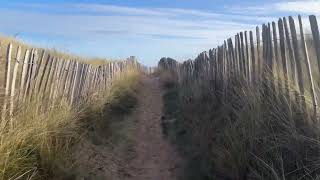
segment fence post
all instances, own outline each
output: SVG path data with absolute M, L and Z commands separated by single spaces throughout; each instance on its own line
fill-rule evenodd
M 71 79 L 73 79 L 73 83 L 70 87 L 72 88 L 70 88 L 71 90 L 70 103 L 72 106 L 73 102 L 75 93 L 76 87 L 79 83 L 78 82 L 79 77 L 78 79 L 78 77 L 79 63 L 77 62 L 76 61 L 75 68 L 74 78 Z
M 317 102 L 317 98 L 315 92 L 314 81 L 313 79 L 311 67 L 308 53 L 307 46 L 305 40 L 303 27 L 302 23 L 302 19 L 300 15 L 298 16 L 300 32 L 301 39 L 301 43 L 302 51 L 305 62 L 306 67 L 308 72 L 307 74 L 310 85 L 310 92 L 313 106 L 314 112 L 314 116 L 316 116 L 317 112 L 317 106 L 318 106 Z
M 247 62 L 245 58 L 245 54 L 244 43 L 244 37 L 243 32 L 240 32 L 240 51 L 241 61 L 243 69 L 244 78 L 247 79 L 247 69 L 246 65 L 247 67 L 246 62 Z
M 40 89 L 42 85 L 45 73 L 47 72 L 49 61 L 50 63 L 51 58 L 49 54 L 48 55 L 48 56 L 45 61 L 44 66 L 41 73 L 39 81 L 37 82 L 36 91 L 37 92 L 39 93 L 40 91 Z M 42 58 L 41 62 L 44 61 L 45 51 L 43 51 L 43 54 L 41 60 Z
M 29 88 L 28 98 L 28 102 L 30 102 L 32 100 L 32 96 L 34 91 L 34 87 L 36 83 L 36 74 L 38 70 L 39 66 L 38 68 L 38 53 L 36 49 L 35 48 L 34 52 L 32 64 L 32 69 L 30 81 Z
M 268 56 L 268 61 L 267 59 L 269 69 L 270 83 L 271 91 L 272 89 L 273 93 L 276 93 L 274 79 L 274 65 L 275 65 L 273 57 L 273 50 L 272 35 L 271 30 L 272 32 L 272 28 L 270 24 L 271 23 L 268 23 L 267 32 L 268 52 L 267 50 Z
M 239 44 L 238 37 L 239 39 L 238 35 L 235 35 L 235 45 L 234 50 L 235 60 L 235 64 L 237 72 L 236 72 L 238 76 L 236 77 L 239 77 L 241 73 L 241 69 L 240 62 L 239 54 L 238 50 L 239 52 L 238 45 Z
M 48 59 L 46 65 L 45 64 L 45 69 L 42 75 L 40 82 L 38 91 L 39 93 L 39 100 L 43 100 L 44 95 L 45 97 L 47 82 L 48 84 L 48 79 L 49 79 L 51 75 L 50 72 L 51 74 L 51 68 L 52 70 L 54 58 L 49 55 L 48 54 Z
M 253 84 L 255 85 L 256 81 L 256 75 L 257 77 L 256 68 L 256 62 L 255 49 L 253 37 L 253 33 L 251 30 L 249 33 L 250 38 L 250 42 L 251 58 L 252 61 L 251 62 L 252 70 L 251 75 Z
M 319 74 L 320 72 L 320 38 L 318 25 L 316 16 L 312 15 L 309 16 L 310 25 L 313 37 L 314 46 L 317 58 L 318 70 Z
M 283 72 L 285 84 L 285 90 L 288 101 L 290 101 L 289 85 L 288 64 L 286 51 L 286 47 L 284 31 L 284 27 L 283 20 L 280 18 L 278 22 L 279 33 L 280 43 L 281 56 Z
M 258 26 L 256 28 L 256 37 L 257 43 L 256 41 L 257 47 L 257 74 L 258 74 L 257 78 L 257 82 L 261 82 L 262 72 L 262 67 L 261 52 L 261 46 L 260 41 L 261 43 L 260 37 L 261 33 L 260 35 L 260 30 Z
M 282 84 L 281 80 L 280 71 L 281 64 L 279 58 L 279 51 L 277 35 L 276 27 L 276 23 L 274 22 L 272 22 L 273 39 L 274 49 L 274 59 L 275 63 L 274 64 L 276 65 L 275 69 L 276 67 L 277 77 L 278 75 L 277 79 L 277 83 L 278 81 L 277 86 L 278 92 L 279 94 L 284 91 L 281 91 L 281 82 Z
M 27 73 L 29 61 L 30 57 L 29 59 L 30 51 L 28 50 L 26 50 L 24 58 L 22 70 L 21 74 L 19 93 L 19 102 L 22 102 L 24 99 L 25 86 Z
M 37 95 L 38 91 L 38 86 L 40 82 L 39 82 L 41 78 L 39 78 L 39 73 L 43 73 L 44 72 L 43 68 L 41 69 L 42 64 L 44 63 L 42 62 L 46 60 L 44 60 L 45 54 L 45 50 L 42 50 L 42 53 L 41 57 L 38 62 L 39 62 L 37 66 L 36 73 L 35 71 L 34 81 L 33 92 L 32 96 L 33 96 Z M 40 72 L 40 68 L 41 70 Z
M 18 46 L 15 62 L 14 68 L 13 71 L 12 83 L 11 87 L 10 100 L 10 109 L 9 114 L 12 119 L 14 107 L 15 96 L 16 80 L 19 66 L 20 62 L 21 48 L 22 47 Z M 12 121 L 11 119 L 11 127 L 13 126 Z
M 245 46 L 246 58 L 247 66 L 246 64 L 247 73 L 246 71 L 247 75 L 247 79 L 249 84 L 251 84 L 252 79 L 251 74 L 251 56 L 249 50 L 248 42 L 248 38 L 247 31 L 244 32 L 245 38 Z
M 296 65 L 297 70 L 298 84 L 300 95 L 299 94 L 300 100 L 304 108 L 306 107 L 305 96 L 303 80 L 303 75 L 301 61 L 301 55 L 299 49 L 297 35 L 294 21 L 292 17 L 290 15 L 289 18 L 289 22 L 291 34 L 292 39 L 293 49 Z
M 292 83 L 293 83 L 293 84 L 295 88 L 298 83 L 297 82 L 297 75 L 296 71 L 297 73 L 295 58 L 293 52 L 292 46 L 290 40 L 289 31 L 286 19 L 284 16 L 283 21 L 284 25 L 285 35 L 287 46 L 288 51 L 289 55 L 289 63 L 290 61 Z M 296 99 L 298 98 L 298 94 L 296 93 L 295 92 Z
M 11 63 L 11 58 L 12 48 L 12 44 L 10 43 L 7 48 L 6 66 L 5 67 L 5 85 L 4 83 L 5 89 L 5 95 L 3 107 L 2 114 L 2 128 L 4 128 L 7 124 L 8 122 L 6 121 L 7 107 L 8 98 L 10 91 L 10 85 Z
M 50 66 L 45 84 L 44 85 L 43 91 L 43 95 L 42 99 L 47 98 L 47 103 L 50 99 L 51 95 L 51 87 L 53 83 L 53 78 L 55 74 L 58 64 L 58 60 L 56 58 L 52 58 L 51 66 Z

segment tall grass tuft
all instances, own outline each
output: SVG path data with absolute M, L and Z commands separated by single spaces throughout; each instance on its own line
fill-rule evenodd
M 123 108 L 121 102 L 126 99 L 121 95 L 122 93 L 135 92 L 133 87 L 137 81 L 139 72 L 131 70 L 117 78 L 112 83 L 109 90 L 95 93 L 86 103 L 79 106 L 72 106 L 68 103 L 63 101 L 58 103 L 44 111 L 41 108 L 42 105 L 35 102 L 29 103 L 25 105 L 21 105 L 19 109 L 10 120 L 11 124 L 5 127 L 0 129 L 0 180 L 15 179 L 62 179 L 69 176 L 73 172 L 76 167 L 75 162 L 72 156 L 74 150 L 74 146 L 80 142 L 84 132 L 86 132 L 88 127 L 85 125 L 89 123 L 93 124 L 98 122 L 93 118 L 102 118 L 98 116 L 89 117 L 93 114 L 98 114 L 106 108 Z M 126 106 L 132 106 L 131 102 Z M 126 84 L 132 84 L 129 86 Z
M 54 107 L 48 111 L 39 113 L 33 105 L 25 106 L 13 118 L 13 126 L 7 128 L 3 128 L 0 132 L 0 179 L 40 179 L 55 175 L 57 175 L 66 171 L 72 167 L 69 160 L 69 151 L 72 144 L 79 136 L 78 130 L 80 126 L 79 121 L 81 115 L 80 111 L 73 109 L 65 103 L 64 105 Z
M 218 90 L 212 92 L 212 84 L 205 80 L 185 83 L 171 82 L 177 85 L 169 89 L 164 97 L 166 105 L 166 113 L 177 120 L 172 124 L 166 125 L 169 138 L 174 142 L 178 144 L 180 149 L 189 158 L 188 170 L 185 179 L 235 179 L 239 180 L 250 179 L 268 179 L 272 180 L 299 179 L 316 179 L 320 177 L 320 138 L 320 124 L 312 115 L 312 108 L 304 108 L 301 103 L 297 103 L 294 89 L 290 88 L 291 96 L 286 95 L 286 89 L 281 89 L 277 91 L 265 84 L 254 86 L 245 83 L 237 78 L 231 77 L 227 92 Z M 169 98 L 172 92 L 177 93 L 175 103 Z M 226 92 L 226 96 L 221 95 Z

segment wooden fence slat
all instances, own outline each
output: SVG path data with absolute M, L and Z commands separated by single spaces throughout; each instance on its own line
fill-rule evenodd
M 230 37 L 228 40 L 228 51 L 230 52 L 230 56 L 231 60 L 230 58 L 231 64 L 230 62 L 231 66 L 231 71 L 232 75 L 235 75 L 237 71 L 236 61 L 235 56 L 235 54 L 233 46 L 232 40 Z
M 34 88 L 36 81 L 36 74 L 39 67 L 38 66 L 38 53 L 37 49 L 35 49 L 33 57 L 32 66 L 31 78 L 30 79 L 28 99 L 29 103 L 32 100 L 33 96 Z
M 295 24 L 293 19 L 290 15 L 289 18 L 289 22 L 291 35 L 293 47 L 294 57 L 296 64 L 298 81 L 298 85 L 300 96 L 301 99 L 304 106 L 306 106 L 305 103 L 305 95 L 303 79 L 302 64 L 301 65 L 302 58 L 299 49 L 298 41 Z
M 279 32 L 281 56 L 282 63 L 283 73 L 285 83 L 285 89 L 286 95 L 288 99 L 290 98 L 289 87 L 289 82 L 288 67 L 288 63 L 286 49 L 285 37 L 284 28 L 283 20 L 280 18 L 278 21 L 278 26 Z
M 28 50 L 26 50 L 23 63 L 21 74 L 19 93 L 19 102 L 22 102 L 24 98 L 25 87 L 27 72 L 29 64 L 29 59 L 30 61 L 29 55 L 30 57 L 30 51 Z
M 87 72 L 86 71 L 86 76 L 84 84 L 84 89 L 83 87 L 84 91 L 84 95 L 87 99 L 87 97 L 89 90 L 89 83 L 92 76 L 92 66 L 90 65 L 88 65 Z
M 52 78 L 53 78 L 51 83 L 50 92 L 50 98 L 49 98 L 51 105 L 53 104 L 55 103 L 53 103 L 57 93 L 57 89 L 59 88 L 59 84 L 60 76 L 61 72 L 64 67 L 65 61 L 61 60 L 62 59 L 57 59 L 58 62 L 57 69 L 56 69 L 54 74 Z
M 310 25 L 313 37 L 313 41 L 316 54 L 317 58 L 318 70 L 320 74 L 320 38 L 318 25 L 316 16 L 312 15 L 310 15 L 309 18 Z
M 247 78 L 247 62 L 245 58 L 245 54 L 244 43 L 244 37 L 243 32 L 240 32 L 240 51 L 241 61 L 243 69 L 244 78 Z
M 50 74 L 54 59 L 49 53 L 47 59 L 47 60 L 45 64 L 44 63 L 44 68 L 41 76 L 40 77 L 39 84 L 37 92 L 38 92 L 38 98 L 40 101 L 41 102 L 45 96 L 46 90 L 48 88 L 46 88 Z
M 240 71 L 239 71 L 241 79 L 243 77 L 244 77 L 243 73 L 244 71 L 242 58 L 241 45 L 240 35 L 238 33 L 237 38 L 237 50 L 239 63 L 239 67 Z
M 10 100 L 10 109 L 9 114 L 11 118 L 13 115 L 14 106 L 15 96 L 16 83 L 18 70 L 20 62 L 21 48 L 22 47 L 18 46 L 15 62 L 14 68 L 13 70 L 13 74 L 11 87 Z M 12 124 L 13 122 L 11 121 L 11 128 L 13 124 Z
M 251 77 L 251 58 L 249 50 L 248 39 L 247 31 L 244 32 L 245 40 L 245 45 L 246 61 L 246 68 L 247 72 L 246 70 L 247 78 L 248 82 L 251 83 L 252 78 Z
M 70 60 L 61 60 L 64 61 L 64 65 L 60 73 L 59 79 L 58 82 L 59 82 L 58 85 L 57 94 L 56 92 L 57 96 L 55 97 L 59 98 L 62 98 L 64 96 L 64 92 L 68 82 L 67 79 L 70 73 L 71 73 L 70 70 L 71 69 L 70 66 L 72 65 L 72 61 Z
M 224 45 L 222 46 L 223 50 L 223 62 L 222 60 L 223 66 L 223 71 L 224 69 L 223 76 L 224 76 L 223 81 L 223 91 L 224 99 L 223 97 L 224 102 L 227 102 L 227 95 L 228 81 L 228 77 L 227 72 L 228 74 L 227 67 L 227 50 L 226 41 L 224 41 Z
M 64 77 L 67 71 L 67 67 L 69 64 L 71 62 L 63 59 L 60 59 L 61 62 L 62 60 L 62 64 L 58 71 L 57 75 L 55 79 L 55 83 L 56 85 L 54 89 L 53 101 L 52 105 L 53 103 L 53 106 L 58 99 L 61 94 L 62 89 L 65 82 L 64 79 Z
M 238 77 L 239 77 L 241 72 L 240 63 L 239 57 L 238 46 L 238 35 L 235 35 L 235 45 L 234 50 L 235 60 L 235 64 L 236 68 Z
M 67 78 L 67 83 L 64 91 L 64 95 L 65 95 L 67 100 L 70 100 L 70 98 L 72 91 L 72 86 L 74 82 L 76 79 L 75 75 L 78 69 L 76 68 L 78 68 L 77 63 L 78 62 L 74 61 L 73 60 L 71 68 L 68 69 L 72 72 L 70 72 L 68 77 Z
M 49 53 L 48 56 L 46 59 L 47 60 L 44 60 L 45 52 L 44 50 L 43 52 L 43 53 L 41 60 L 42 59 L 41 63 L 43 61 L 45 61 L 43 67 L 42 72 L 39 73 L 42 74 L 38 76 L 40 77 L 39 80 L 38 85 L 36 87 L 37 91 L 36 89 L 36 92 L 40 92 L 41 87 L 43 83 L 43 80 L 48 68 L 48 64 L 50 63 L 51 59 L 51 57 Z
M 78 74 L 80 73 L 78 72 L 80 68 L 79 67 L 80 65 L 77 61 L 75 65 L 76 66 L 75 71 L 74 78 L 71 79 L 73 79 L 73 83 L 70 89 L 71 89 L 70 103 L 71 105 L 73 104 L 76 88 L 76 86 L 79 85 L 79 82 L 78 82 L 80 78 L 80 76 Z
M 80 86 L 78 94 L 78 98 L 83 95 L 84 86 L 86 81 L 88 66 L 87 64 L 83 64 L 82 67 L 83 65 L 83 71 L 82 69 L 81 77 Z
M 6 120 L 7 108 L 8 98 L 10 91 L 10 87 L 11 69 L 11 60 L 12 48 L 12 44 L 10 43 L 7 48 L 6 66 L 5 67 L 5 85 L 4 83 L 5 91 L 4 102 L 2 112 L 2 128 L 4 128 L 8 122 Z
M 267 28 L 265 24 L 263 24 L 262 27 L 262 63 L 261 61 L 262 68 L 261 66 L 262 79 L 261 79 L 265 84 L 267 76 L 266 74 L 266 70 L 269 69 L 264 66 L 269 64 L 267 64 L 268 59 L 267 46 L 268 45 L 267 38 Z
M 316 114 L 316 110 L 318 105 L 317 101 L 317 97 L 315 91 L 314 82 L 312 74 L 312 71 L 309 58 L 307 47 L 304 35 L 303 25 L 301 16 L 300 15 L 298 16 L 300 32 L 301 40 L 301 45 L 302 49 L 303 57 L 305 61 L 306 68 L 308 72 L 307 74 L 310 86 L 310 93 L 312 101 L 312 103 L 314 107 L 314 114 Z
M 44 100 L 47 99 L 48 102 L 49 100 L 50 96 L 51 84 L 53 75 L 54 76 L 57 65 L 57 59 L 53 57 L 50 59 L 52 59 L 49 67 L 47 77 L 44 84 L 42 92 L 42 97 L 40 98 Z
M 275 93 L 276 92 L 275 88 L 274 77 L 274 61 L 273 56 L 274 58 L 273 54 L 274 52 L 273 50 L 274 46 L 273 48 L 272 35 L 272 28 L 270 24 L 271 23 L 268 23 L 267 32 L 268 51 L 267 54 L 268 52 L 268 65 L 269 69 L 270 83 L 271 90 Z
M 284 28 L 285 32 L 285 36 L 287 45 L 286 46 L 288 50 L 289 59 L 288 59 L 290 64 L 291 76 L 292 81 L 291 82 L 294 86 L 295 87 L 296 87 L 298 83 L 297 82 L 297 72 L 295 58 L 294 56 L 292 47 L 290 39 L 289 30 L 287 23 L 287 21 L 285 17 L 283 19 Z
M 45 50 L 42 50 L 42 54 L 41 57 L 38 62 L 37 68 L 36 70 L 34 80 L 35 78 L 34 82 L 35 81 L 33 89 L 33 95 L 37 95 L 38 91 L 38 87 L 40 82 L 41 76 L 42 75 L 38 75 L 44 72 L 44 67 L 42 68 L 43 63 L 46 63 L 44 62 L 45 60 Z M 40 70 L 41 68 L 41 72 Z
M 27 67 L 27 69 L 26 76 L 24 84 L 25 84 L 25 88 L 23 94 L 23 102 L 25 102 L 27 94 L 28 89 L 29 87 L 30 79 L 32 68 L 32 60 L 33 62 L 32 58 L 33 60 L 34 49 L 31 49 L 28 62 Z
M 278 44 L 277 33 L 276 29 L 277 27 L 275 22 L 272 22 L 273 39 L 274 49 L 274 64 L 276 65 L 275 69 L 276 67 L 277 77 L 278 75 L 277 80 L 278 83 L 277 84 L 278 93 L 281 93 L 282 92 L 281 85 L 282 81 L 281 83 L 281 78 L 280 71 L 281 63 L 279 59 L 279 49 Z
M 256 37 L 257 43 L 256 41 L 257 47 L 257 70 L 258 78 L 257 76 L 258 81 L 261 81 L 262 72 L 261 68 L 262 69 L 261 51 L 260 48 L 261 50 L 261 42 L 260 44 L 261 40 L 260 37 L 261 33 L 260 35 L 260 30 L 258 26 L 256 28 Z
M 61 97 L 64 98 L 67 96 L 68 96 L 69 89 L 70 83 L 71 85 L 72 78 L 71 78 L 74 71 L 74 63 L 76 63 L 72 60 L 70 60 L 64 71 L 64 75 L 62 76 L 62 80 L 63 82 L 61 88 Z
M 252 72 L 250 73 L 252 78 L 252 81 L 255 85 L 257 73 L 256 70 L 256 62 L 255 49 L 253 37 L 253 33 L 251 30 L 249 33 L 250 42 L 248 43 L 250 43 L 251 57 L 251 62 Z

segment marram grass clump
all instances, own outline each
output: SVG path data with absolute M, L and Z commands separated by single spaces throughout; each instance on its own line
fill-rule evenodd
M 26 108 L 19 111 L 17 115 L 12 119 L 13 123 L 13 126 L 0 130 L 0 179 L 40 179 L 59 174 L 71 168 L 72 164 L 70 164 L 69 153 L 70 147 L 75 140 L 79 137 L 77 131 L 80 127 L 79 120 L 81 113 L 67 105 L 61 105 L 45 112 L 39 113 L 34 106 L 25 106 Z
M 175 92 L 177 97 L 174 103 L 165 95 L 164 99 L 171 108 L 165 107 L 166 114 L 177 120 L 171 125 L 166 125 L 169 138 L 179 145 L 179 147 L 189 160 L 185 179 L 192 179 L 202 177 L 206 179 L 235 179 L 239 180 L 252 179 L 274 180 L 297 179 L 316 179 L 320 177 L 319 165 L 320 159 L 320 125 L 318 121 L 313 115 L 311 108 L 304 109 L 301 103 L 297 102 L 294 89 L 290 89 L 290 97 L 286 96 L 287 89 L 276 91 L 266 85 L 262 85 L 253 87 L 234 78 L 230 82 L 226 96 L 222 96 L 222 92 L 209 90 L 214 86 L 209 81 L 181 83 L 166 93 Z
M 34 103 L 29 103 L 25 105 L 21 105 L 19 109 L 12 118 L 7 119 L 11 123 L 6 123 L 7 127 L 0 129 L 0 180 L 15 179 L 63 179 L 67 177 L 73 177 L 74 172 L 77 172 L 75 162 L 73 158 L 74 149 L 75 145 L 79 143 L 89 127 L 85 124 L 92 123 L 99 123 L 93 118 L 105 118 L 97 115 L 90 117 L 91 115 L 100 113 L 110 108 L 116 109 L 122 111 L 127 111 L 127 108 L 133 106 L 136 100 L 135 96 L 127 94 L 135 94 L 139 81 L 139 72 L 136 70 L 129 70 L 113 80 L 109 90 L 102 92 L 98 92 L 91 97 L 86 103 L 76 107 L 72 107 L 67 102 L 58 103 L 47 110 L 43 111 L 40 104 Z M 129 101 L 127 97 L 132 98 Z

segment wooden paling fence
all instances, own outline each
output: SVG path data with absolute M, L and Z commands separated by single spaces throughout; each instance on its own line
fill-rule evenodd
M 239 80 L 250 87 L 255 88 L 270 89 L 280 94 L 285 94 L 290 101 L 294 100 L 302 106 L 307 106 L 312 108 L 316 111 L 319 103 L 318 99 L 320 84 L 320 38 L 318 25 L 316 16 L 312 15 L 308 17 L 308 21 L 303 19 L 300 15 L 296 18 L 290 17 L 279 18 L 278 22 L 273 22 L 261 25 L 262 27 L 257 26 L 255 31 L 246 31 L 238 33 L 233 37 L 225 40 L 223 44 L 206 52 L 200 53 L 196 59 L 187 61 L 180 63 L 171 60 L 165 59 L 160 60 L 158 68 L 174 72 L 180 84 L 191 84 L 204 82 L 210 84 L 213 92 L 217 93 L 222 96 L 223 102 L 228 100 L 226 92 L 232 88 L 230 84 L 235 79 Z
M 33 49 L 23 48 L 18 45 L 13 45 L 13 43 L 1 43 L 1 58 L 0 67 L 2 70 L 0 75 L 2 86 L 1 92 L 2 114 L 2 120 L 9 117 L 12 117 L 20 105 L 33 105 L 37 104 L 42 109 L 46 109 L 51 107 L 58 103 L 66 102 L 73 106 L 81 105 L 96 93 L 100 91 L 104 91 L 111 87 L 113 79 L 129 68 L 141 68 L 133 56 L 123 61 L 106 62 L 101 65 L 92 65 L 83 61 L 69 59 L 69 60 L 62 59 L 53 52 L 41 49 Z

